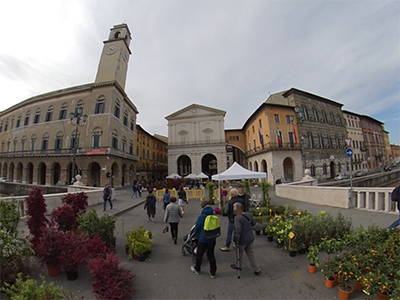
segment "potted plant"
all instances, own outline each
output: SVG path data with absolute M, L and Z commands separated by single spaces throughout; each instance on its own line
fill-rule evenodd
M 93 291 L 98 299 L 127 299 L 132 297 L 136 290 L 134 284 L 134 279 L 135 275 L 131 274 L 128 270 L 124 269 L 120 264 L 119 256 L 116 256 L 108 252 L 105 257 L 99 257 L 90 259 L 88 263 L 88 267 L 93 279 L 92 280 Z
M 84 192 L 80 192 L 78 193 L 74 193 L 76 194 L 69 193 L 61 198 L 62 202 L 70 206 L 74 211 L 77 217 L 78 217 L 78 215 L 85 212 L 88 205 L 88 197 Z
M 46 264 L 50 276 L 57 276 L 61 272 L 61 268 L 60 257 L 62 253 L 62 248 L 63 246 L 62 241 L 62 237 L 63 232 L 53 225 L 49 227 L 41 227 L 41 237 L 36 247 L 35 252 L 39 258 L 40 264 Z
M 58 207 L 54 209 L 51 213 L 51 220 L 52 222 L 57 224 L 59 229 L 60 229 L 65 232 L 75 230 L 77 227 L 77 222 L 76 215 L 73 209 L 68 205 L 63 205 L 65 206 Z
M 310 246 L 309 249 L 309 253 L 308 251 L 307 257 L 309 261 L 309 272 L 312 273 L 316 273 L 316 269 L 319 265 L 319 250 L 318 246 Z
M 338 267 L 339 269 L 338 275 L 339 289 L 339 293 L 338 298 L 341 300 L 345 300 L 349 299 L 353 289 L 352 285 L 350 283 L 354 276 L 353 268 L 353 259 L 351 255 L 345 254 L 340 258 Z
M 87 242 L 86 247 L 87 251 L 87 255 L 89 259 L 92 258 L 101 257 L 105 257 L 105 256 L 107 252 L 107 246 L 98 234 L 95 234 L 94 237 L 88 239 Z
M 126 240 L 128 251 L 128 257 L 131 258 L 135 257 L 139 260 L 143 261 L 147 254 L 151 253 L 152 247 L 152 235 L 150 231 L 145 231 L 142 225 L 137 229 L 133 230 L 129 230 L 126 235 Z
M 64 299 L 63 294 L 65 291 L 58 287 L 54 286 L 54 282 L 50 282 L 47 286 L 42 276 L 42 282 L 39 286 L 36 281 L 28 276 L 24 277 L 21 273 L 19 273 L 14 284 L 5 283 L 4 287 L 1 288 L 1 291 L 5 292 L 9 299 L 44 299 L 49 300 Z
M 258 223 L 257 221 L 253 227 L 253 229 L 258 237 L 263 230 L 264 230 L 265 226 L 266 225 L 262 223 Z
M 28 217 L 27 223 L 29 230 L 30 234 L 32 237 L 31 239 L 32 247 L 35 251 L 40 239 L 43 232 L 41 228 L 47 225 L 45 213 L 46 214 L 46 210 L 47 204 L 46 206 L 45 200 L 42 194 L 42 189 L 38 187 L 33 187 L 27 198 L 25 199 L 27 208 L 26 214 L 29 218 Z
M 88 255 L 88 247 L 87 249 L 88 238 L 86 234 L 82 233 L 67 232 L 59 236 L 61 245 L 62 243 L 62 254 L 60 258 L 61 265 L 65 270 L 67 275 L 67 279 L 70 281 L 76 280 L 78 276 L 78 268 L 84 261 Z

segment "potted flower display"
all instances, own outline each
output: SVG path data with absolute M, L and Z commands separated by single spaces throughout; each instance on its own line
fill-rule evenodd
M 152 248 L 152 236 L 151 232 L 144 230 L 142 225 L 137 229 L 133 230 L 129 230 L 126 235 L 126 240 L 128 252 L 128 258 L 136 258 L 140 261 L 143 261 L 147 255 L 151 252 Z
M 316 273 L 316 270 L 319 265 L 319 250 L 318 246 L 310 246 L 309 249 L 309 253 L 308 251 L 307 257 L 309 261 L 309 272 L 312 273 Z

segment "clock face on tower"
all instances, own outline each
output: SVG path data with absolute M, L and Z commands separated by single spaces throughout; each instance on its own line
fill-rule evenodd
M 115 53 L 117 50 L 118 49 L 117 46 L 113 45 L 109 46 L 108 48 L 106 48 L 105 52 L 107 55 L 111 55 Z

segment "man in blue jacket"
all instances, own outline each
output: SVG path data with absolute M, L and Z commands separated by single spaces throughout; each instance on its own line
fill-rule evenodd
M 202 209 L 201 214 L 198 218 L 195 225 L 194 232 L 199 235 L 198 246 L 196 257 L 196 262 L 195 266 L 190 267 L 191 271 L 199 276 L 202 263 L 202 259 L 205 252 L 210 263 L 210 269 L 209 274 L 212 279 L 214 279 L 216 274 L 217 267 L 216 266 L 216 261 L 214 253 L 216 242 L 216 238 L 208 239 L 204 237 L 204 224 L 206 216 L 214 214 L 213 210 L 208 201 L 203 201 L 201 204 Z

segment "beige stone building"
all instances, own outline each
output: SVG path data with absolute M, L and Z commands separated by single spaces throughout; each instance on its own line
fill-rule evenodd
M 177 173 L 183 177 L 191 173 L 199 174 L 201 171 L 210 176 L 226 170 L 227 166 L 227 160 L 224 127 L 224 117 L 227 112 L 213 108 L 196 104 L 192 104 L 164 118 L 168 121 L 168 174 Z
M 139 125 L 137 124 L 136 154 L 139 159 L 136 170 L 137 180 L 148 182 L 146 181 L 164 180 L 168 173 L 168 154 L 167 150 L 168 142 L 168 138 L 157 134 L 152 135 L 145 130 Z
M 345 147 L 349 148 L 353 151 L 353 155 L 351 158 L 351 164 L 352 174 L 362 170 L 367 171 L 368 169 L 366 151 L 363 132 L 361 126 L 360 115 L 352 112 L 347 111 L 343 111 L 343 116 L 346 122 L 347 137 L 351 139 L 350 145 Z
M 81 174 L 84 184 L 101 186 L 108 182 L 115 186 L 120 186 L 132 181 L 136 175 L 135 167 L 138 161 L 138 156 L 135 152 L 136 144 L 136 118 L 138 110 L 124 91 L 130 52 L 131 35 L 126 23 L 112 27 L 109 36 L 104 42 L 95 82 L 63 89 L 32 97 L 0 112 L 0 176 L 14 182 L 47 185 L 70 183 L 75 174 Z

